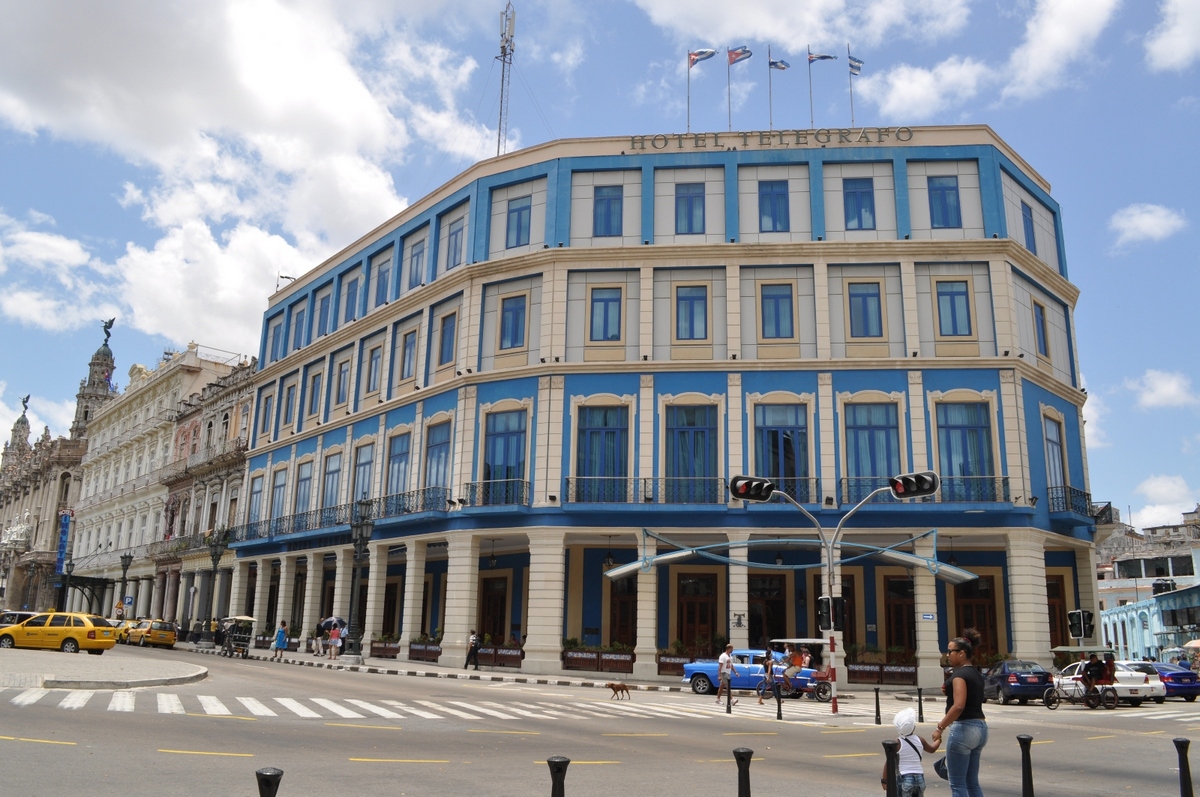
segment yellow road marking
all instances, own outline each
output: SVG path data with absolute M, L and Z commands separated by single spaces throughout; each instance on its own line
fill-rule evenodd
M 824 758 L 840 758 L 863 757 L 872 757 L 880 755 L 879 753 L 859 753 L 857 754 L 843 754 L 825 755 Z
M 602 733 L 602 737 L 667 737 L 668 733 Z
M 755 736 L 778 735 L 778 732 L 727 732 L 722 734 L 724 736 Z
M 212 756 L 235 757 L 254 757 L 253 754 L 220 752 L 198 751 L 173 750 L 169 749 L 159 749 L 157 752 L 163 753 L 193 755 Z
M 1107 735 L 1103 736 L 1086 737 L 1088 740 L 1092 740 L 1112 738 L 1116 738 L 1116 735 Z
M 78 744 L 74 742 L 27 738 L 18 738 L 19 741 L 52 744 L 74 746 Z
M 522 731 L 504 731 L 475 729 L 469 729 L 468 732 L 471 733 L 499 734 L 504 735 L 540 735 L 540 732 Z
M 618 765 L 622 763 L 620 761 L 612 760 L 582 761 L 573 761 L 570 762 L 571 765 Z M 545 759 L 532 762 L 544 766 L 546 763 Z
M 859 733 L 866 732 L 866 729 L 847 729 L 845 730 L 840 730 L 822 731 L 821 734 L 831 734 L 854 733 Z
M 326 722 L 325 726 L 338 727 L 363 728 L 372 729 L 402 730 L 402 728 L 398 726 L 382 726 L 372 725 L 352 724 L 340 723 Z
M 1054 743 L 1054 740 L 1036 740 L 1031 742 L 1032 745 L 1043 744 Z
M 1164 733 L 1165 731 L 1161 730 L 1157 730 L 1159 731 L 1145 732 L 1144 735 L 1151 735 Z
M 723 758 L 719 759 L 697 760 L 696 763 L 729 763 L 730 759 L 728 758 Z M 751 759 L 753 761 L 761 761 L 766 759 L 763 757 L 756 757 Z
M 401 759 L 389 759 L 367 758 L 349 758 L 348 760 L 352 762 L 396 763 L 433 764 L 449 764 L 449 760 Z
M 201 713 L 187 713 L 186 716 L 197 717 L 202 717 L 218 719 L 231 719 L 247 721 L 257 721 L 257 718 L 251 717 L 232 715 L 213 715 Z
M 0 736 L 0 740 L 16 740 L 16 737 L 6 736 Z

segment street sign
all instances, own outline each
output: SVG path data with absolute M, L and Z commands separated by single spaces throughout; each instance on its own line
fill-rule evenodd
M 922 613 L 922 620 L 936 620 L 935 614 L 931 613 Z
M 133 602 L 133 596 L 126 595 L 123 599 L 124 606 L 132 606 Z
M 64 509 L 59 511 L 59 516 L 73 517 L 74 513 L 73 509 Z

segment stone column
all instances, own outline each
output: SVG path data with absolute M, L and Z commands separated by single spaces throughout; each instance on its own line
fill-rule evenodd
M 406 559 L 402 624 L 400 640 L 402 648 L 401 654 L 406 654 L 410 642 L 419 635 L 424 608 L 423 604 L 425 565 L 427 546 L 426 541 L 407 541 L 406 546 Z
M 748 566 L 730 563 L 727 567 L 728 602 L 730 615 L 728 619 L 729 641 L 738 649 L 749 647 Z M 729 558 L 735 562 L 746 562 L 748 558 L 748 549 L 744 546 L 730 546 Z M 727 532 L 727 538 L 731 544 L 748 540 L 749 532 Z M 740 614 L 741 627 L 737 626 Z
M 180 602 L 183 608 L 180 612 L 180 624 L 190 632 L 191 621 L 193 616 L 193 590 L 196 575 L 192 572 L 187 573 L 181 573 L 180 592 L 181 597 Z
M 315 630 L 317 624 L 320 619 L 321 594 L 323 585 L 324 553 L 310 551 L 307 557 L 307 567 L 303 623 L 304 636 Z
M 139 585 L 138 595 L 136 603 L 138 610 L 138 616 L 147 617 L 151 614 L 151 608 L 153 595 L 154 581 L 154 577 L 144 577 L 138 579 Z M 157 620 L 157 616 L 149 618 Z
M 238 616 L 246 614 L 246 596 L 249 573 L 249 561 L 236 560 L 232 568 L 229 615 Z
M 457 667 L 466 661 L 466 649 L 469 633 L 476 621 L 478 592 L 479 539 L 467 531 L 460 531 L 451 536 L 448 547 L 448 561 L 445 615 L 441 624 L 443 631 L 442 654 L 438 662 Z M 561 601 L 558 609 L 561 623 Z
M 526 624 L 528 631 L 525 647 L 526 655 L 522 668 L 537 673 L 561 672 L 561 644 L 565 590 L 565 531 L 555 529 L 528 532 L 530 555 L 528 618 Z
M 166 575 L 166 585 L 165 604 L 163 609 L 164 615 L 164 619 L 173 622 L 176 620 L 177 616 L 179 581 L 180 571 L 176 569 L 170 569 Z
M 279 620 L 287 621 L 290 637 L 301 636 L 295 627 L 295 619 L 292 615 L 292 606 L 294 591 L 295 574 L 297 569 L 297 556 L 282 556 L 280 562 L 280 569 L 279 584 L 277 594 L 277 609 L 272 628 L 278 628 Z
M 1078 592 L 1077 599 L 1077 608 L 1093 613 L 1095 627 L 1098 632 L 1084 639 L 1082 644 L 1097 644 L 1100 640 L 1100 611 L 1098 601 L 1097 559 L 1095 546 L 1091 545 L 1076 548 L 1075 553 Z M 1047 613 L 1043 604 L 1042 615 L 1044 621 L 1048 623 Z M 1045 580 L 1043 576 L 1042 582 L 1044 590 Z M 1153 640 L 1150 644 L 1158 644 Z
M 658 567 L 652 567 L 648 570 L 642 569 L 634 576 L 637 580 L 637 615 L 636 622 L 637 634 L 633 675 L 635 679 L 650 679 L 658 677 L 657 660 L 658 606 Z M 657 542 L 651 539 L 646 542 L 646 554 L 653 557 L 656 553 Z
M 115 596 L 117 588 L 115 583 L 109 583 L 104 590 L 101 609 L 104 616 L 111 618 L 115 617 Z
M 379 634 L 382 626 L 382 616 L 387 575 L 387 560 L 390 543 L 385 542 L 371 545 L 367 548 L 370 556 L 363 641 L 364 656 L 369 652 L 369 642 L 375 635 Z
M 167 575 L 165 571 L 156 574 L 154 578 L 154 585 L 151 614 L 156 618 L 165 619 L 163 614 L 165 606 Z
M 914 607 L 916 630 L 916 652 L 918 684 L 925 689 L 939 688 L 944 680 L 941 664 L 941 652 L 938 635 L 936 588 L 937 578 L 925 567 L 917 567 L 913 569 L 914 589 Z M 932 559 L 934 549 L 932 537 L 924 537 L 914 544 L 915 554 Z M 925 614 L 933 614 L 934 620 L 922 619 Z
M 1009 623 L 1012 633 L 1014 648 L 1010 653 L 1017 659 L 1036 661 L 1048 668 L 1053 664 L 1049 651 L 1050 638 L 1044 552 L 1041 534 L 1029 529 L 1010 529 L 1007 534 L 1008 585 L 1007 592 L 1009 611 Z M 997 650 L 1002 651 L 1001 640 L 997 640 Z M 1095 562 L 1091 561 L 1092 573 L 1095 574 Z
M 351 578 L 354 566 L 352 546 L 345 546 L 337 551 L 336 570 L 334 585 L 334 601 L 331 609 L 332 615 L 344 618 L 349 625 L 350 619 L 349 608 L 350 604 Z
M 256 619 L 253 630 L 254 634 L 269 634 L 272 629 L 272 618 L 267 614 L 273 558 L 263 558 L 258 561 L 258 570 L 256 582 L 254 610 L 253 615 Z

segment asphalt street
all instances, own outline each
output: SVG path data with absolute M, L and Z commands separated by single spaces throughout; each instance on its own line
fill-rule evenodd
M 710 699 L 686 693 L 634 692 L 631 701 L 615 701 L 598 689 L 356 673 L 120 647 L 106 654 L 203 663 L 210 677 L 190 684 L 117 691 L 8 688 L 0 692 L 0 793 L 18 795 L 256 794 L 253 771 L 271 765 L 285 770 L 280 796 L 347 791 L 364 795 L 549 795 L 551 784 L 546 759 L 557 754 L 571 758 L 565 790 L 569 797 L 663 792 L 731 796 L 737 793 L 737 771 L 730 751 L 738 747 L 753 748 L 752 793 L 841 796 L 876 793 L 883 760 L 881 741 L 889 737 L 891 714 L 907 705 L 890 696 L 883 704 L 883 726 L 875 726 L 873 700 L 845 700 L 836 718 L 823 703 L 784 701 L 784 722 L 775 721 L 775 708 L 743 695 L 729 716 Z M 981 780 L 988 795 L 1021 795 L 1019 733 L 1032 734 L 1035 787 L 1041 795 L 1179 795 L 1177 756 L 1171 738 L 1200 736 L 1200 704 L 1171 701 L 1108 711 L 1065 706 L 1052 713 L 1039 705 L 988 706 L 990 741 L 984 753 Z M 928 701 L 922 734 L 927 736 L 943 709 Z M 950 794 L 929 766 L 927 795 Z

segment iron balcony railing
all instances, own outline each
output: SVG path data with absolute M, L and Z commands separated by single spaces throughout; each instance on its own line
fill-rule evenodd
M 642 479 L 643 501 L 650 492 L 648 488 L 652 488 L 655 503 L 668 504 L 725 504 L 728 500 L 726 480 L 722 478 L 704 477 L 667 477 L 661 478 Z
M 1008 477 L 982 477 L 942 477 L 938 492 L 931 496 L 911 500 L 917 503 L 1006 503 L 1011 501 Z M 841 479 L 841 503 L 856 504 L 876 489 L 889 486 L 889 477 L 849 477 Z M 888 492 L 876 497 L 875 502 L 897 502 Z
M 840 481 L 840 504 L 855 504 L 867 497 L 871 492 L 879 488 L 888 486 L 890 477 L 843 477 Z M 888 492 L 876 497 L 875 502 L 894 502 L 895 500 Z
M 804 504 L 809 503 L 820 504 L 821 498 L 819 479 L 815 477 L 783 477 L 771 480 L 776 484 L 776 491 L 785 493 L 799 503 Z
M 465 489 L 466 506 L 515 505 L 528 506 L 530 494 L 530 483 L 525 480 L 492 480 L 480 482 L 466 483 Z
M 564 502 L 573 503 L 634 503 L 643 501 L 639 487 L 640 479 L 616 476 L 567 477 Z
M 1049 512 L 1054 513 L 1061 513 L 1068 512 L 1078 515 L 1090 517 L 1091 499 L 1089 493 L 1069 486 L 1048 487 Z
M 1115 515 L 1111 502 L 1107 502 L 1103 504 L 1092 504 L 1089 513 L 1098 525 L 1112 525 L 1118 522 Z
M 212 533 L 199 533 L 180 536 L 149 543 L 147 547 L 147 555 L 151 557 L 159 557 L 172 554 L 178 556 L 194 551 L 207 548 L 212 538 Z
M 566 480 L 565 502 L 574 503 L 649 503 L 672 504 L 685 503 L 708 504 L 723 504 L 727 502 L 727 481 L 721 478 L 699 477 L 674 477 L 652 478 L 595 476 L 597 477 L 571 477 Z
M 354 518 L 358 506 L 354 503 L 315 509 L 301 513 L 254 521 L 234 527 L 231 534 L 231 541 L 243 541 L 271 538 L 304 532 L 349 525 Z M 444 487 L 428 487 L 414 491 L 371 499 L 371 517 L 377 520 L 412 513 L 434 511 L 447 511 L 450 490 Z

